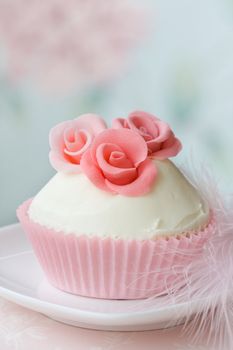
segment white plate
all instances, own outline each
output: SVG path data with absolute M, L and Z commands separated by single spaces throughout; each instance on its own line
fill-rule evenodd
M 46 315 L 58 321 L 76 326 L 93 329 L 121 331 L 130 331 L 159 329 L 176 325 L 181 324 L 187 312 L 191 310 L 194 314 L 198 309 L 198 303 L 183 302 L 175 305 L 167 305 L 164 307 L 162 296 L 152 303 L 141 300 L 108 300 L 82 297 L 69 294 L 56 289 L 49 285 L 33 253 L 32 249 L 23 232 L 19 224 L 6 227 L 0 229 L 0 296 L 18 304 Z

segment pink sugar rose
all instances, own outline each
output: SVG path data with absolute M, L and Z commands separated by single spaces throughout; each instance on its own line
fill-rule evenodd
M 79 173 L 81 170 L 80 161 L 84 153 L 90 146 L 95 136 L 100 132 L 106 129 L 106 124 L 102 118 L 94 114 L 84 114 L 76 119 L 68 121 L 63 122 L 57 125 L 51 129 L 49 137 L 49 141 L 51 149 L 49 156 L 51 164 L 57 171 L 60 171 L 72 173 Z
M 182 147 L 181 142 L 175 136 L 168 124 L 162 121 L 156 117 L 146 112 L 140 111 L 136 111 L 131 113 L 130 113 L 127 119 L 121 118 L 117 118 L 113 120 L 113 128 L 117 129 L 122 128 L 130 129 L 136 132 L 142 136 L 146 142 L 148 149 L 148 155 L 152 157 L 157 159 L 162 160 L 167 158 L 176 156 L 180 151 Z
M 149 192 L 154 183 L 157 173 L 156 165 L 149 159 L 147 157 L 148 152 L 146 143 L 142 137 L 133 131 L 121 128 L 123 129 L 108 129 L 98 134 L 89 148 L 84 154 L 81 160 L 81 168 L 88 178 L 98 187 L 103 190 L 127 196 L 134 196 L 143 195 Z

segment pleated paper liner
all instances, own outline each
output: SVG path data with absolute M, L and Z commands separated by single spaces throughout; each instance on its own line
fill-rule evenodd
M 172 286 L 172 281 L 178 277 L 182 278 L 182 268 L 195 258 L 202 250 L 205 243 L 215 230 L 214 219 L 212 218 L 206 227 L 199 231 L 184 233 L 176 237 L 163 237 L 153 240 L 132 240 L 92 237 L 85 235 L 64 234 L 45 227 L 30 220 L 27 213 L 31 200 L 27 200 L 18 208 L 17 214 L 23 228 L 33 247 L 34 251 L 49 282 L 55 287 L 69 293 L 91 297 L 113 299 L 139 299 L 149 297 L 159 293 L 166 293 L 167 288 Z

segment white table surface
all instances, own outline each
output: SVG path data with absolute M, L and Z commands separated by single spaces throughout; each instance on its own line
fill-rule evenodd
M 110 332 L 90 330 L 69 326 L 52 320 L 38 313 L 29 310 L 0 298 L 0 350 L 25 350 L 29 349 L 38 350 L 129 350 L 207 350 L 213 350 L 201 341 L 199 344 L 193 344 L 191 339 L 184 335 L 180 326 L 175 328 L 163 330 L 138 332 Z

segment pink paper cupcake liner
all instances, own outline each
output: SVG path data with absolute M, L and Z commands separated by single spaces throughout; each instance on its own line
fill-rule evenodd
M 209 236 L 214 232 L 215 227 L 213 217 L 205 228 L 197 232 L 191 232 L 174 237 L 160 238 L 153 240 L 130 240 L 94 237 L 83 235 L 65 234 L 45 227 L 30 220 L 27 211 L 32 200 L 28 200 L 18 208 L 17 214 L 23 228 L 33 247 L 35 253 L 50 283 L 57 288 L 70 293 L 91 297 L 114 299 L 137 299 L 149 297 L 159 293 L 165 293 L 167 289 L 182 271 L 183 267 L 187 265 L 202 249 Z

